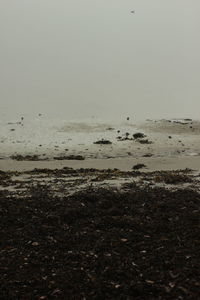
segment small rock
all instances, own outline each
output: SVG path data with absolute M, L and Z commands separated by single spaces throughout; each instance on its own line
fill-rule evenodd
M 30 245 L 35 246 L 39 246 L 39 243 L 38 242 L 34 242 Z
M 123 242 L 127 242 L 128 240 L 129 239 L 122 238 L 121 241 Z
M 137 164 L 135 165 L 134 165 L 132 169 L 134 170 L 138 170 L 142 168 L 145 168 L 147 166 L 143 164 Z
M 145 279 L 146 283 L 150 284 L 154 284 L 155 282 L 151 280 L 146 280 Z
M 134 139 L 143 138 L 146 136 L 142 133 L 138 132 L 138 133 L 133 134 Z
M 116 289 L 120 288 L 120 285 L 118 284 L 116 285 L 115 286 Z

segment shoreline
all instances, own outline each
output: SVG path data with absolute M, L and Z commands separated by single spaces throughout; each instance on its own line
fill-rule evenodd
M 122 171 L 131 171 L 133 166 L 137 164 L 143 164 L 147 167 L 141 169 L 146 172 L 157 171 L 175 170 L 182 169 L 190 168 L 188 169 L 200 170 L 200 156 L 181 156 L 177 157 L 145 157 L 131 158 L 127 157 L 123 158 L 89 159 L 81 160 L 55 160 L 33 161 L 18 161 L 10 159 L 0 159 L 0 170 L 5 171 L 26 171 L 36 169 L 61 169 L 67 167 L 77 169 L 83 168 L 108 169 L 114 169 L 116 168 Z

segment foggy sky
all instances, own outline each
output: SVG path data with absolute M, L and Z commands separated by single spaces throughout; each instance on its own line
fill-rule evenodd
M 200 25 L 200 0 L 194 0 L 89 0 L 0 0 L 0 111 L 11 115 L 25 113 L 45 113 L 56 117 L 61 116 L 65 118 L 84 118 L 93 115 L 100 117 L 115 117 L 125 115 L 132 115 L 137 118 L 190 117 L 200 118 L 200 41 L 199 37 Z M 130 10 L 135 10 L 135 14 L 131 14 Z

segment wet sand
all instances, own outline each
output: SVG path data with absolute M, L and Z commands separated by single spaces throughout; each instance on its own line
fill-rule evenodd
M 195 170 L 200 171 L 200 156 L 183 156 L 181 157 L 157 157 L 127 158 L 121 158 L 99 159 L 73 160 L 59 160 L 37 161 L 17 161 L 10 159 L 4 159 L 0 160 L 0 170 L 5 171 L 26 171 L 31 170 L 36 168 L 43 169 L 61 169 L 64 167 L 68 167 L 76 169 L 83 168 L 112 169 L 116 168 L 122 171 L 131 171 L 134 165 L 139 164 L 145 164 L 145 172 L 149 172 L 159 170 L 172 170 L 183 169 L 187 168 Z

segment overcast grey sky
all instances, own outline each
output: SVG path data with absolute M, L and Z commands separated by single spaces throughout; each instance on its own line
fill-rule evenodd
M 60 115 L 67 118 L 84 118 L 93 115 L 100 117 L 131 115 L 142 118 L 190 116 L 200 118 L 200 41 L 199 37 L 200 27 L 200 0 L 62 0 L 0 0 L 0 106 L 1 112 L 17 113 L 38 112 L 44 112 L 56 117 Z M 130 10 L 135 10 L 135 14 L 131 14 Z

